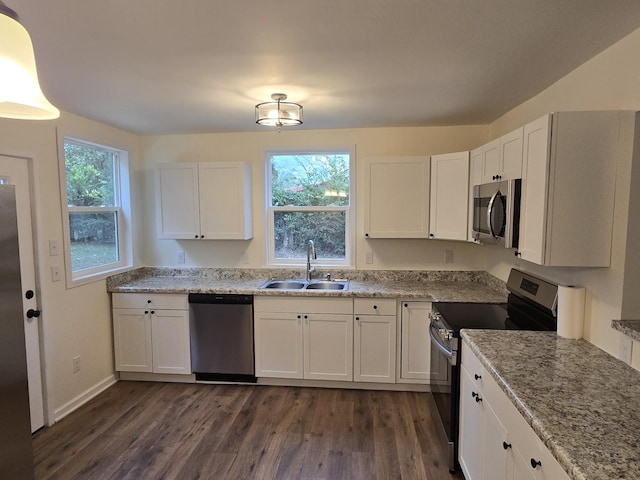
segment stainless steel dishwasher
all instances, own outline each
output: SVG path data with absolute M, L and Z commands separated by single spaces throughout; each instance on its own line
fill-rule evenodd
M 253 301 L 253 295 L 223 294 L 202 294 L 195 293 L 189 294 L 191 355 L 192 369 L 196 376 L 196 380 L 211 381 L 256 382 L 254 366 Z

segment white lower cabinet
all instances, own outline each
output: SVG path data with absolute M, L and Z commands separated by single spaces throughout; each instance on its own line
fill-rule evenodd
M 364 299 L 355 298 L 354 303 L 354 381 L 361 382 L 395 383 L 396 377 L 396 330 L 397 326 L 396 305 L 396 299 Z
M 257 377 L 291 378 L 321 380 L 353 381 L 353 299 L 310 298 L 256 297 L 254 301 L 254 316 L 256 373 Z
M 446 359 L 438 355 L 438 363 L 432 364 L 431 360 L 431 345 L 429 333 L 429 314 L 432 308 L 431 302 L 421 301 L 402 301 L 401 316 L 400 363 L 400 383 L 421 383 L 426 384 L 439 381 L 446 382 L 448 374 Z
M 467 345 L 463 343 L 462 356 L 460 402 L 459 461 L 466 480 L 569 480 L 568 475 L 544 445 Z
M 187 295 L 172 295 L 128 293 L 124 294 L 114 293 L 112 297 L 113 313 L 115 366 L 117 371 L 174 374 L 191 374 L 191 363 L 189 333 L 189 315 Z

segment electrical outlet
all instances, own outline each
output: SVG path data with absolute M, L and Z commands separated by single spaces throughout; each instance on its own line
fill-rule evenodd
M 449 264 L 454 263 L 454 254 L 453 250 L 445 250 L 444 255 L 444 260 L 445 264 Z
M 73 373 L 78 373 L 81 369 L 80 355 L 77 356 L 73 357 L 72 362 L 73 360 Z
M 619 359 L 624 362 L 630 365 L 632 358 L 632 352 L 633 342 L 631 338 L 621 334 L 620 338 L 620 342 Z
M 177 263 L 180 264 L 184 264 L 185 262 L 185 252 L 183 251 L 178 251 L 177 254 Z
M 368 264 L 372 264 L 374 263 L 373 258 L 373 252 L 371 251 L 367 251 L 365 255 L 365 263 Z

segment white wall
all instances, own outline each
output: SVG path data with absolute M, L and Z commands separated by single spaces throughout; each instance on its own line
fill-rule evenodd
M 50 257 L 48 243 L 50 239 L 57 240 L 59 245 L 63 245 L 62 217 L 57 146 L 57 127 L 66 134 L 130 151 L 130 161 L 133 166 L 139 161 L 139 138 L 123 131 L 63 112 L 61 119 L 41 122 L 29 121 L 0 120 L 0 152 L 34 158 L 32 184 L 34 201 L 32 207 L 35 214 L 35 247 L 41 311 L 40 321 L 44 335 L 46 374 L 45 381 L 48 392 L 48 410 L 46 414 L 49 422 L 73 409 L 95 390 L 113 380 L 114 369 L 110 312 L 110 301 L 104 280 L 71 289 L 66 288 L 65 277 L 58 282 L 51 282 L 50 267 L 55 264 L 63 267 L 64 256 Z M 72 374 L 72 357 L 81 355 L 81 372 Z
M 265 168 L 264 151 L 270 149 L 350 147 L 356 145 L 356 268 L 364 269 L 484 269 L 483 250 L 478 246 L 461 242 L 449 242 L 423 239 L 401 240 L 365 240 L 364 235 L 364 177 L 361 167 L 363 158 L 370 156 L 411 155 L 429 155 L 470 149 L 488 140 L 488 126 L 453 127 L 387 128 L 327 130 L 267 130 L 255 133 L 150 136 L 143 138 L 145 223 L 143 261 L 148 265 L 176 266 L 178 250 L 186 251 L 186 266 L 225 267 L 262 267 L 265 263 Z M 154 166 L 160 162 L 243 161 L 252 164 L 254 239 L 246 241 L 233 241 L 157 240 L 154 200 Z M 454 264 L 444 264 L 444 249 L 454 250 Z M 365 264 L 366 251 L 373 251 L 374 265 Z
M 635 259 L 627 255 L 627 228 L 631 217 L 632 239 L 638 240 L 638 211 L 640 207 L 637 191 L 638 179 L 634 178 L 633 204 L 629 207 L 632 167 L 630 154 L 619 160 L 617 167 L 616 216 L 614 222 L 614 242 L 611 268 L 595 269 L 555 268 L 539 267 L 524 261 L 516 261 L 512 254 L 495 249 L 488 249 L 487 271 L 505 280 L 511 267 L 516 266 L 554 281 L 586 287 L 588 291 L 585 330 L 585 338 L 606 351 L 618 356 L 620 334 L 610 327 L 611 319 L 620 319 L 623 314 L 640 314 L 640 286 L 638 275 L 640 263 L 636 252 Z M 492 124 L 492 139 L 530 121 L 548 112 L 579 110 L 640 110 L 640 62 L 635 61 L 640 50 L 640 29 L 630 35 L 584 64 L 539 94 L 511 111 Z M 633 302 L 636 307 L 623 308 L 623 288 L 627 302 Z M 635 178 L 639 167 L 637 158 L 633 166 Z M 635 243 L 630 245 L 632 249 L 636 247 Z

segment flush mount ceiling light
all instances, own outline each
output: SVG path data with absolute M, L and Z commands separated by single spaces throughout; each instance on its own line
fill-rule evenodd
M 44 120 L 58 118 L 60 114 L 59 110 L 46 99 L 39 85 L 32 43 L 27 30 L 20 24 L 18 15 L 0 0 L 0 117 L 17 119 L 38 120 Z
M 256 123 L 261 125 L 281 127 L 286 126 L 293 126 L 302 124 L 302 113 L 303 107 L 299 104 L 283 101 L 287 99 L 287 95 L 282 93 L 275 93 L 270 96 L 275 101 L 261 103 L 255 106 L 256 118 Z

